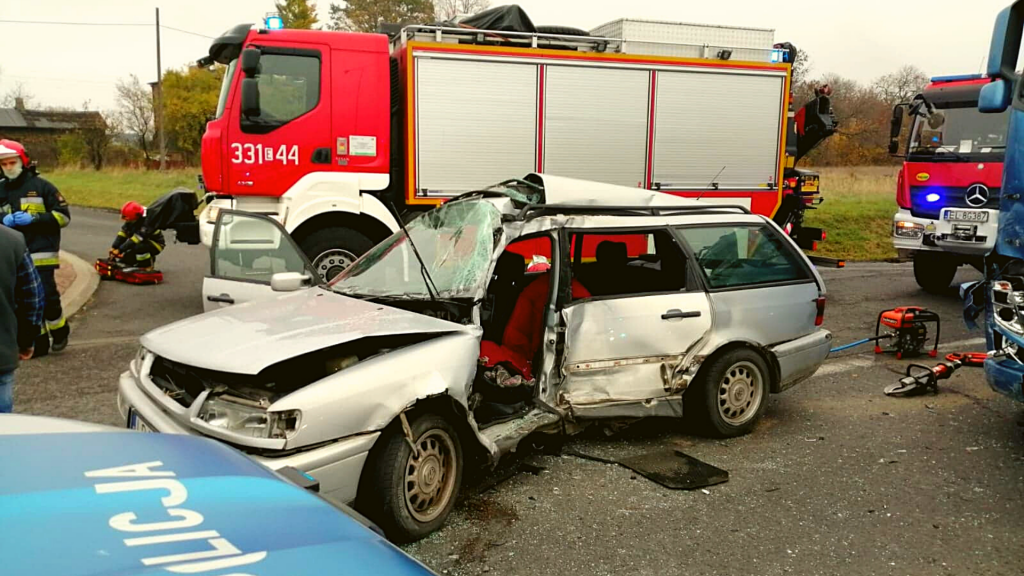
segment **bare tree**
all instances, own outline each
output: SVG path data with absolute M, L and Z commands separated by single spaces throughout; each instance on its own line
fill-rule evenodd
M 126 80 L 119 80 L 116 86 L 118 109 L 116 113 L 116 118 L 118 122 L 124 129 L 132 134 L 136 145 L 142 152 L 147 161 L 151 159 L 150 150 L 151 141 L 154 134 L 154 107 L 152 91 L 144 87 L 137 76 L 133 74 Z
M 22 82 L 17 82 L 14 86 L 9 89 L 4 95 L 2 100 L 0 100 L 0 105 L 7 108 L 14 107 L 18 102 L 19 97 L 25 108 L 30 108 L 34 107 L 35 101 L 35 97 L 25 86 Z
M 113 112 L 98 113 L 95 120 L 85 125 L 80 125 L 80 134 L 86 148 L 88 159 L 95 170 L 101 170 L 104 165 L 108 149 L 113 140 L 114 136 L 119 130 L 117 115 Z
M 456 16 L 468 14 L 475 14 L 490 7 L 490 0 L 434 0 L 436 18 L 441 21 L 453 20 Z
M 929 81 L 928 76 L 919 68 L 913 65 L 905 65 L 896 71 L 877 78 L 872 85 L 872 88 L 881 100 L 890 106 L 908 101 L 922 90 Z

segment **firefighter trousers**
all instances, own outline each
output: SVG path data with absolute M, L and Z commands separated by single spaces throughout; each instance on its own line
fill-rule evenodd
M 55 279 L 55 275 L 56 267 L 50 266 L 36 268 L 44 289 L 45 296 L 43 333 L 59 331 L 66 326 L 67 322 L 64 316 L 59 293 Z

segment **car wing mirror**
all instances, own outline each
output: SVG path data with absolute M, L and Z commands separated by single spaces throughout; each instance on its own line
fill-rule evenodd
M 271 289 L 276 292 L 290 292 L 299 290 L 312 285 L 312 280 L 308 274 L 293 272 L 285 272 L 273 274 L 270 281 Z

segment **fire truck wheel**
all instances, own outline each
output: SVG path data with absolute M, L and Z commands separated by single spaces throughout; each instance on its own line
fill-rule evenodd
M 363 234 L 355 230 L 346 228 L 325 228 L 316 231 L 303 238 L 298 244 L 309 259 L 323 280 L 329 281 L 355 261 L 360 256 L 373 247 L 374 243 Z
M 913 266 L 915 279 L 918 285 L 926 291 L 935 294 L 947 293 L 957 271 L 958 263 L 943 253 L 919 252 L 914 256 Z
M 361 512 L 376 522 L 392 542 L 405 543 L 419 540 L 442 526 L 454 504 L 461 486 L 464 464 L 462 447 L 458 433 L 449 421 L 439 414 L 423 413 L 409 422 L 412 441 L 408 439 L 401 426 L 396 423 L 387 428 L 375 444 L 365 465 L 359 492 Z
M 693 394 L 686 400 L 695 408 L 693 413 L 698 430 L 712 437 L 727 438 L 745 435 L 751 431 L 765 408 L 770 387 L 770 372 L 763 358 L 755 351 L 745 348 L 736 348 L 710 360 L 692 384 Z

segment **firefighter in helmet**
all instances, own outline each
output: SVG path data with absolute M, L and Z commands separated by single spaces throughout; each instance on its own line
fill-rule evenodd
M 55 352 L 63 351 L 68 343 L 70 328 L 64 316 L 54 274 L 59 265 L 61 230 L 70 223 L 70 213 L 68 203 L 53 184 L 39 176 L 24 147 L 15 140 L 0 140 L 0 170 L 4 179 L 0 182 L 0 209 L 3 224 L 23 234 L 45 290 L 44 325 L 36 341 L 34 357 L 44 356 L 51 348 Z
M 121 218 L 124 223 L 117 235 L 110 250 L 110 258 L 122 264 L 126 269 L 131 268 L 148 271 L 154 268 L 156 256 L 163 250 L 166 244 L 163 234 L 160 230 L 147 223 L 147 209 L 137 202 L 131 201 L 124 204 L 121 209 Z

